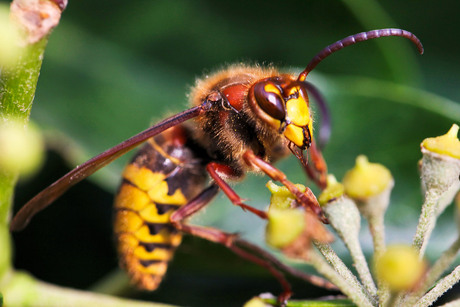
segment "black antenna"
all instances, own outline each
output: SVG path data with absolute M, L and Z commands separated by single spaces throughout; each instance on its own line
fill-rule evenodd
M 298 81 L 304 81 L 309 72 L 313 70 L 320 62 L 328 56 L 335 52 L 340 50 L 346 47 L 360 42 L 382 37 L 394 36 L 398 36 L 406 38 L 412 41 L 416 46 L 420 54 L 423 54 L 424 50 L 423 46 L 419 39 L 412 33 L 408 31 L 400 29 L 392 28 L 385 29 L 381 29 L 358 33 L 347 37 L 336 42 L 326 47 L 322 50 L 310 61 L 305 70 L 301 72 L 298 78 Z

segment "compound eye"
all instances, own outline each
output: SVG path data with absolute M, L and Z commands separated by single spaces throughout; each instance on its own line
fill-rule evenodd
M 264 81 L 257 83 L 254 87 L 254 96 L 257 103 L 262 110 L 270 116 L 280 121 L 284 121 L 286 113 L 285 108 L 285 103 L 280 90 L 272 81 Z

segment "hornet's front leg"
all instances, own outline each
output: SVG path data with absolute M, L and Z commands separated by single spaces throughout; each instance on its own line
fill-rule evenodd
M 284 173 L 276 168 L 272 165 L 254 154 L 253 150 L 247 150 L 243 155 L 245 162 L 250 166 L 257 167 L 266 174 L 272 179 L 280 182 L 287 187 L 290 192 L 294 195 L 299 203 L 306 208 L 309 209 L 318 216 L 319 219 L 324 223 L 328 223 L 328 221 L 321 209 L 321 208 L 315 196 L 311 190 L 307 187 L 305 192 L 303 193 L 290 181 L 289 181 Z
M 311 146 L 309 149 L 309 154 L 311 163 L 305 164 L 305 168 L 308 175 L 317 185 L 322 190 L 326 188 L 327 184 L 327 166 L 325 161 L 321 152 L 317 146 L 315 141 L 313 139 Z
M 267 213 L 250 206 L 243 203 L 243 201 L 240 197 L 224 180 L 219 174 L 220 173 L 226 174 L 226 176 L 231 177 L 235 174 L 232 168 L 226 165 L 217 163 L 216 162 L 212 162 L 207 165 L 206 169 L 215 182 L 222 190 L 233 204 L 240 207 L 244 210 L 250 211 L 258 216 L 263 219 L 267 219 Z

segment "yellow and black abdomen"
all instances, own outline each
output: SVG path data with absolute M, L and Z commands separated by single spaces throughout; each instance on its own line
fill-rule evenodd
M 183 127 L 177 126 L 166 131 L 152 139 L 148 140 L 124 171 L 122 182 L 115 200 L 115 228 L 121 265 L 127 270 L 133 282 L 141 288 L 148 290 L 155 290 L 160 283 L 177 246 L 181 243 L 182 234 L 177 231 L 170 222 L 170 215 L 202 191 L 206 180 L 206 173 L 200 158 L 188 145 L 187 130 Z

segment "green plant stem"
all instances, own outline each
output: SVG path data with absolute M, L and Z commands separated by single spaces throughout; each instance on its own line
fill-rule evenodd
M 45 306 L 49 307 L 72 306 L 125 307 L 131 306 L 138 307 L 148 306 L 153 307 L 166 307 L 171 305 L 160 304 L 148 302 L 142 302 L 111 297 L 106 295 L 64 288 L 38 281 L 27 274 L 19 272 L 15 272 L 5 287 L 2 287 L 2 293 L 5 298 L 5 303 L 9 306 Z
M 383 214 L 381 215 L 374 215 L 368 216 L 368 219 L 369 229 L 373 239 L 374 251 L 374 258 L 376 258 L 380 257 L 385 250 L 386 249 L 385 244 L 384 222 L 384 218 Z
M 29 117 L 38 78 L 42 62 L 43 54 L 47 40 L 43 39 L 40 43 L 25 47 L 26 51 L 20 58 L 14 69 L 1 69 L 0 80 L 0 124 L 6 124 L 11 120 L 18 120 L 22 122 L 26 125 Z M 2 250 L 0 258 L 0 281 L 4 279 L 6 275 L 11 269 L 11 247 L 8 223 L 11 216 L 13 191 L 17 180 L 18 175 L 4 172 L 0 169 L 0 245 Z
M 364 285 L 368 293 L 375 299 L 377 298 L 377 289 L 374 282 L 371 274 L 369 268 L 368 264 L 358 240 L 344 240 L 345 243 L 352 257 L 354 265 L 360 277 L 361 281 Z
M 35 44 L 25 47 L 26 49 L 24 53 L 20 58 L 14 69 L 2 70 L 0 77 L 0 95 L 1 99 L 0 108 L 0 118 L 4 121 L 8 121 L 12 119 L 21 120 L 27 122 L 30 114 L 43 58 L 44 50 L 47 43 L 47 37 Z
M 12 260 L 10 236 L 8 224 L 10 218 L 11 212 L 11 206 L 14 187 L 17 179 L 17 175 L 9 173 L 4 172 L 0 170 L 0 244 L 1 248 L 0 257 L 0 285 L 11 268 L 12 264 Z
M 382 255 L 386 248 L 385 242 L 384 219 L 384 211 L 380 214 L 371 214 L 367 216 L 368 223 L 371 235 L 372 235 L 374 248 L 374 259 L 376 259 Z M 388 301 L 391 297 L 391 294 L 387 286 L 381 281 L 377 281 L 378 285 L 378 294 L 379 304 L 382 306 L 386 306 Z
M 460 279 L 460 266 L 457 266 L 451 273 L 442 279 L 425 295 L 415 304 L 415 306 L 422 307 L 427 307 L 431 305 L 443 294 L 457 283 Z
M 453 243 L 440 257 L 433 265 L 429 271 L 427 275 L 426 280 L 424 283 L 424 288 L 426 289 L 436 281 L 452 264 L 455 260 L 456 256 L 460 249 L 460 235 Z
M 425 249 L 435 225 L 436 221 L 436 213 L 437 203 L 439 199 L 439 193 L 428 190 L 425 194 L 425 200 L 422 206 L 422 210 L 421 214 L 419 218 L 419 222 L 417 226 L 416 233 L 413 240 L 413 245 L 419 252 L 420 258 L 423 258 L 424 253 Z M 418 298 L 426 289 L 420 294 L 414 293 L 411 295 L 403 293 L 400 293 L 396 299 L 394 305 L 397 306 L 406 305 Z M 420 289 L 422 290 L 422 286 Z
M 460 187 L 460 181 L 456 184 L 452 184 L 442 196 L 439 200 L 437 205 L 436 212 L 436 218 L 438 218 L 453 201 L 455 197 L 459 191 Z
M 26 34 L 24 38 L 25 39 L 23 49 L 17 61 L 12 67 L 0 67 L 0 124 L 7 124 L 13 120 L 21 122 L 25 125 L 27 125 L 31 110 L 40 71 L 42 64 L 44 51 L 48 41 L 47 36 L 33 44 L 27 43 Z M 8 226 L 12 208 L 13 191 L 19 174 L 7 173 L 3 170 L 0 170 L 0 245 L 1 249 L 0 264 L 0 283 L 5 286 L 5 280 L 9 278 L 10 272 L 12 271 L 10 234 Z M 36 5 L 29 0 L 23 0 L 20 5 L 21 9 L 16 10 L 14 14 L 20 14 L 22 9 L 27 13 L 32 14 L 27 8 Z M 38 28 L 42 25 L 38 22 L 36 22 Z M 29 19 L 29 22 L 34 22 Z
M 367 292 L 367 291 L 363 286 L 338 256 L 333 250 L 330 245 L 318 242 L 314 242 L 314 244 L 326 260 L 334 269 L 349 285 L 355 289 L 359 289 L 362 295 L 363 295 L 372 303 L 370 304 L 376 305 L 377 302 L 373 295 Z M 343 291 L 343 288 L 338 287 Z
M 377 298 L 377 290 L 361 247 L 359 240 L 360 222 L 361 220 L 359 211 L 354 202 L 349 197 L 342 197 L 327 204 L 323 209 L 332 227 L 345 244 L 348 249 L 353 260 L 354 265 L 359 275 L 360 279 L 367 291 L 372 297 Z
M 308 262 L 312 264 L 318 272 L 324 276 L 340 288 L 341 291 L 350 299 L 359 306 L 368 307 L 374 306 L 369 299 L 364 290 L 362 286 L 353 282 L 351 283 L 343 278 L 323 257 L 314 251 L 309 254 Z M 357 281 L 355 277 L 356 283 Z
M 384 216 L 386 209 L 388 205 L 391 188 L 385 192 L 369 199 L 367 204 L 362 208 L 362 212 L 368 221 L 369 230 L 373 239 L 374 255 L 374 259 L 379 258 L 384 252 L 386 248 L 385 239 Z M 390 299 L 390 292 L 387 286 L 382 281 L 378 281 L 378 294 L 379 304 L 382 306 L 386 306 L 388 299 Z
M 417 228 L 416 233 L 413 240 L 413 246 L 419 250 L 419 254 L 422 259 L 428 242 L 435 225 L 436 221 L 436 207 L 440 196 L 439 193 L 435 192 L 431 190 L 428 190 L 425 195 L 425 201 L 422 207 L 422 210 Z

